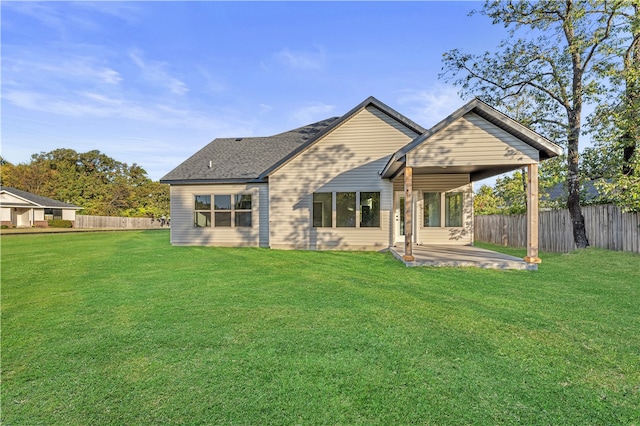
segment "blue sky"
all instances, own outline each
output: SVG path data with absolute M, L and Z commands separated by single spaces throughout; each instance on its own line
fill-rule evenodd
M 371 95 L 428 128 L 463 104 L 455 87 L 438 80 L 443 52 L 457 47 L 473 54 L 494 49 L 507 32 L 480 15 L 467 16 L 472 9 L 482 7 L 478 2 L 83 2 L 1 2 L 2 22 L 2 157 L 13 163 L 28 162 L 32 154 L 67 147 L 82 152 L 96 149 L 122 162 L 140 164 L 155 181 L 216 137 L 267 136 L 344 113 Z

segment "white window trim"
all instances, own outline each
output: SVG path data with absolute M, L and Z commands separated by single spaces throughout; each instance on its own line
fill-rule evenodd
M 382 191 L 379 189 L 375 189 L 371 190 L 359 190 L 353 191 L 345 190 L 311 192 L 310 223 L 311 227 L 318 230 L 327 229 L 361 229 L 368 230 L 382 229 L 382 205 L 380 205 L 379 212 L 379 222 L 378 226 L 364 227 L 361 226 L 361 209 L 360 202 L 361 193 L 378 193 L 380 197 L 380 203 L 382 203 Z M 332 193 L 332 227 L 317 227 L 313 226 L 313 194 L 318 194 L 321 193 Z M 356 210 L 355 219 L 355 226 L 351 227 L 337 227 L 337 192 L 344 193 L 355 192 L 356 196 L 356 201 L 355 206 Z
M 465 201 L 467 192 L 459 190 L 455 190 L 443 191 L 419 190 L 419 207 L 421 215 L 420 218 L 420 229 L 458 229 L 465 228 L 464 224 L 465 220 Z M 440 226 L 424 226 L 424 208 L 425 204 L 424 197 L 425 193 L 440 193 Z M 457 193 L 461 194 L 461 204 L 462 226 L 445 226 L 446 222 L 446 194 L 452 194 Z
M 193 195 L 194 218 L 197 212 L 209 212 L 211 215 L 210 226 L 200 227 L 196 226 L 194 220 L 194 228 L 227 229 L 236 229 L 240 230 L 253 229 L 255 228 L 255 219 L 259 213 L 256 207 L 256 203 L 257 195 L 256 191 L 248 190 L 250 191 L 242 191 L 234 193 L 215 193 L 205 194 L 199 193 Z M 251 196 L 251 209 L 235 209 L 235 195 L 247 195 Z M 195 209 L 195 196 L 204 196 L 208 194 L 211 198 L 210 205 L 210 210 L 201 210 Z M 235 213 L 238 212 L 251 213 L 251 226 L 235 226 Z M 215 196 L 226 196 L 226 195 L 230 196 L 230 205 L 231 209 L 227 210 L 215 210 Z M 231 214 L 231 221 L 230 226 L 215 226 L 215 212 L 225 213 L 228 212 Z

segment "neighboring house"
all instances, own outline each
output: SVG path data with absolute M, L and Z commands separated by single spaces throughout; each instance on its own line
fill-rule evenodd
M 591 205 L 605 203 L 602 199 L 602 195 L 596 186 L 597 180 L 593 179 L 591 180 L 583 180 L 580 184 L 580 203 L 583 205 Z M 566 205 L 568 197 L 568 191 L 566 187 L 566 182 L 561 182 L 547 189 L 540 194 L 540 199 L 550 203 L 564 207 Z
M 61 219 L 75 222 L 76 211 L 83 208 L 77 206 L 9 187 L 0 187 L 0 225 L 12 227 L 47 227 L 49 219 Z
M 160 182 L 170 184 L 171 202 L 171 244 L 178 245 L 248 246 L 294 249 L 382 250 L 402 243 L 411 250 L 411 244 L 447 244 L 468 245 L 473 243 L 473 182 L 525 166 L 534 169 L 537 180 L 537 162 L 561 154 L 561 148 L 477 99 L 471 101 L 428 130 L 371 96 L 341 117 L 333 118 L 270 137 L 226 138 L 214 140 L 162 178 Z

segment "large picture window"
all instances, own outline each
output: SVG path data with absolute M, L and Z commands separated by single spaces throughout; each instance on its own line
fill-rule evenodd
M 361 215 L 360 224 L 361 227 L 380 227 L 380 192 L 360 192 L 360 211 Z
M 336 227 L 356 227 L 356 192 L 336 192 Z
M 423 194 L 424 204 L 424 227 L 441 227 L 441 213 L 441 192 L 426 192 Z
M 313 193 L 313 227 L 332 227 L 332 192 L 326 193 Z
M 194 227 L 211 227 L 211 195 L 195 195 L 195 204 Z
M 195 216 L 194 225 L 197 227 L 252 227 L 252 198 L 251 194 L 219 194 L 215 195 L 195 195 Z M 213 206 L 211 202 L 213 196 Z
M 317 228 L 326 227 L 348 227 L 355 228 L 380 227 L 380 192 L 324 192 L 313 194 L 313 202 L 312 219 L 313 227 Z M 333 222 L 333 202 L 335 199 L 335 226 Z
M 462 227 L 462 207 L 463 193 L 459 192 L 445 193 L 445 227 Z

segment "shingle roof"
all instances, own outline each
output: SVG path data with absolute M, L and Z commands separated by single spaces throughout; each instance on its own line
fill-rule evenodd
M 426 130 L 419 125 L 373 97 L 369 97 L 341 117 L 334 117 L 293 130 L 269 137 L 233 138 L 217 138 L 159 180 L 163 183 L 176 184 L 180 183 L 237 182 L 263 181 L 274 171 L 306 149 L 318 140 L 361 110 L 370 105 L 376 108 L 418 134 L 422 133 Z
M 78 209 L 82 209 L 80 207 L 46 197 L 9 187 L 4 186 L 0 187 L 0 191 L 4 191 L 8 193 L 12 194 L 23 199 L 40 207 L 53 208 L 61 208 Z
M 262 173 L 276 164 L 292 152 L 322 132 L 340 118 L 334 117 L 296 129 L 268 137 L 228 138 L 217 138 L 182 163 L 162 178 L 160 181 L 164 183 L 175 183 L 183 181 L 196 182 L 231 182 L 236 181 L 245 182 L 259 179 Z

